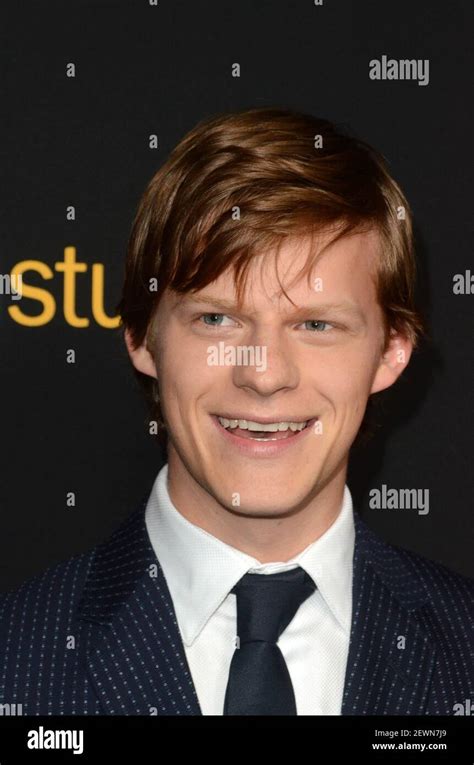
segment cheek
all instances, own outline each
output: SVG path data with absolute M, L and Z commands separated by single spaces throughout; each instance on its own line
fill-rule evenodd
M 193 348 L 188 349 L 182 344 L 170 345 L 162 353 L 160 361 L 160 367 L 162 371 L 160 377 L 162 396 L 167 409 L 171 410 L 179 407 L 180 411 L 184 411 L 195 408 L 197 402 L 204 397 L 211 391 L 219 390 L 228 375 L 228 368 L 209 365 L 207 361 L 207 345 L 197 350 Z M 175 348 L 181 348 L 177 352 Z
M 313 384 L 322 396 L 329 401 L 336 410 L 340 407 L 365 407 L 366 401 L 369 395 L 373 377 L 373 358 L 369 349 L 352 351 L 346 347 L 343 352 L 334 353 L 326 356 L 315 363 L 313 358 L 312 366 L 315 370 L 312 376 Z

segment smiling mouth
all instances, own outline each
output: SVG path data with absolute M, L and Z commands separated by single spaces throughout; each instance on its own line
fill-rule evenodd
M 278 421 L 265 423 L 249 420 L 233 419 L 217 416 L 216 418 L 221 427 L 228 431 L 229 435 L 245 439 L 264 442 L 282 440 L 296 437 L 300 433 L 307 428 L 309 424 L 313 422 L 315 418 L 303 421 Z

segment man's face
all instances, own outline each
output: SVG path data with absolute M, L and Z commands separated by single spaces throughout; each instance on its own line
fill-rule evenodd
M 168 430 L 168 468 L 197 483 L 226 509 L 249 515 L 281 515 L 309 501 L 336 476 L 345 476 L 349 449 L 359 429 L 369 395 L 392 384 L 408 361 L 411 349 L 408 340 L 396 335 L 385 354 L 382 314 L 376 299 L 374 277 L 377 260 L 378 236 L 373 232 L 345 237 L 328 247 L 315 264 L 310 278 L 300 276 L 311 242 L 309 238 L 288 238 L 280 249 L 277 272 L 274 253 L 265 253 L 252 260 L 242 308 L 238 308 L 232 271 L 227 272 L 200 292 L 181 295 L 167 291 L 158 309 L 152 359 L 144 345 L 131 352 L 133 362 L 141 371 L 158 377 L 162 410 Z M 271 432 L 254 430 L 261 422 L 274 424 Z M 281 292 L 278 276 L 292 302 Z

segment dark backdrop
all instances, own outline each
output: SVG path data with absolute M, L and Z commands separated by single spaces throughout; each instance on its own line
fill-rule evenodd
M 378 0 L 326 0 L 319 7 L 311 0 L 219 0 L 215 2 L 184 0 L 138 0 L 18 2 L 7 0 L 1 9 L 1 174 L 2 178 L 1 273 L 9 273 L 16 263 L 32 259 L 51 269 L 49 280 L 33 270 L 24 275 L 26 283 L 47 290 L 56 302 L 56 314 L 40 327 L 24 326 L 13 319 L 9 309 L 18 305 L 25 315 L 38 316 L 44 308 L 37 300 L 0 295 L 2 354 L 2 439 L 0 589 L 6 590 L 58 560 L 87 549 L 110 533 L 149 491 L 163 459 L 146 427 L 147 412 L 117 330 L 98 326 L 91 309 L 92 264 L 104 264 L 104 311 L 112 317 L 120 292 L 126 243 L 136 205 L 145 185 L 174 145 L 197 121 L 217 112 L 267 105 L 292 107 L 345 124 L 383 152 L 415 209 L 422 274 L 420 293 L 431 321 L 432 341 L 417 356 L 386 407 L 385 423 L 370 446 L 354 455 L 349 484 L 364 518 L 388 540 L 436 559 L 465 574 L 474 575 L 472 503 L 472 295 L 453 294 L 453 276 L 472 267 L 472 121 L 471 56 L 472 17 L 469 0 L 382 3 Z M 383 55 L 397 59 L 430 59 L 430 81 L 426 87 L 410 81 L 371 81 L 368 62 Z M 368 508 L 368 491 L 384 484 L 391 488 L 414 488 L 430 490 L 430 512 L 425 516 L 413 510 L 375 510 Z M 54 269 L 69 245 L 88 270 L 77 275 L 76 313 L 91 320 L 88 327 L 74 328 L 64 319 L 63 274 Z M 148 135 L 158 134 L 158 150 L 148 148 Z M 76 493 L 76 507 L 66 507 L 66 492 Z M 66 220 L 67 205 L 75 205 L 76 220 Z M 66 364 L 67 349 L 76 351 L 76 364 Z M 76 77 L 65 77 L 68 62 L 76 65 Z M 230 76 L 233 63 L 241 64 L 241 78 Z

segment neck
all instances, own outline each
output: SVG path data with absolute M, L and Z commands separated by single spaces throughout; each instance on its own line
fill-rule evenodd
M 168 491 L 173 505 L 189 521 L 229 545 L 257 559 L 260 563 L 277 562 L 286 562 L 298 554 L 327 531 L 337 518 L 342 506 L 347 469 L 347 462 L 319 489 L 302 504 L 283 515 L 275 517 L 246 514 L 224 506 L 192 477 L 172 448 L 168 456 Z

